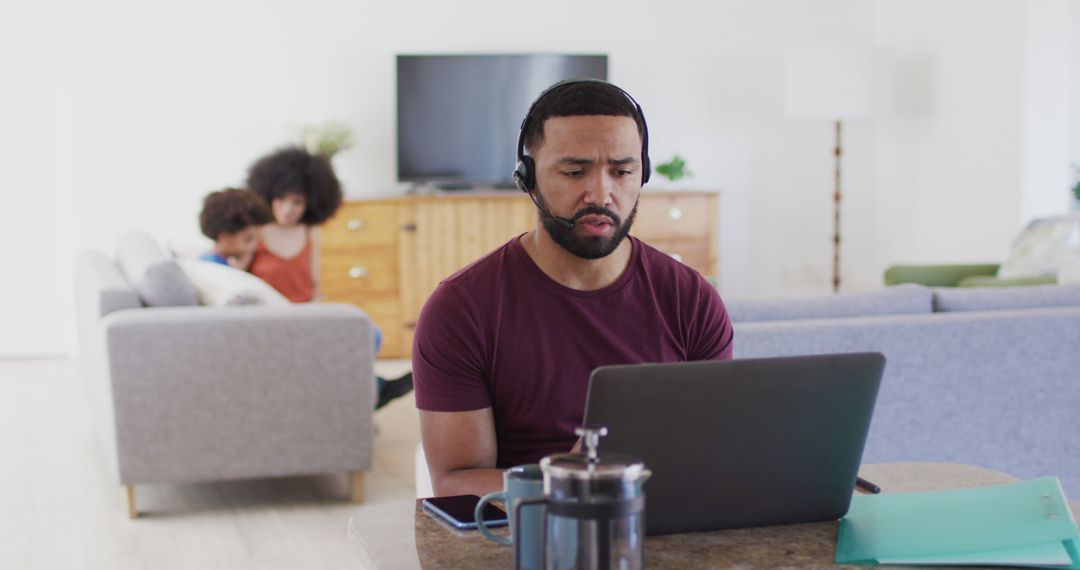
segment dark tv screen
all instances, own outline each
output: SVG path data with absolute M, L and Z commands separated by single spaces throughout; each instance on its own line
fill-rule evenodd
M 516 161 L 516 142 L 521 121 L 533 100 L 546 88 L 558 81 L 571 78 L 590 78 L 607 79 L 607 55 L 398 55 L 397 60 L 397 152 L 399 181 L 457 184 L 507 184 Z

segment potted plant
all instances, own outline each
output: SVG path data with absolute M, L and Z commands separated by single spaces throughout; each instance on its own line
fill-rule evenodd
M 662 176 L 673 183 L 685 178 L 692 176 L 692 173 L 687 169 L 685 160 L 679 155 L 675 154 L 672 159 L 667 162 L 657 165 L 655 169 L 656 173 Z
M 1071 194 L 1073 195 L 1072 208 L 1074 210 L 1080 210 L 1080 164 L 1072 163 L 1072 167 L 1074 174 L 1074 181 L 1071 190 Z
M 299 133 L 300 143 L 309 153 L 326 156 L 331 159 L 335 154 L 348 149 L 356 144 L 350 128 L 346 124 L 336 121 L 329 121 L 319 125 L 306 125 L 301 127 Z

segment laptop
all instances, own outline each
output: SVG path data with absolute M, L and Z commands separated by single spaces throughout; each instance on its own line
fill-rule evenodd
M 833 520 L 841 518 L 848 511 L 886 359 L 879 353 L 840 354 L 722 361 L 603 366 L 591 373 L 584 424 L 607 427 L 608 435 L 600 440 L 600 452 L 627 453 L 640 458 L 653 473 L 644 486 L 646 499 L 645 532 L 652 535 Z

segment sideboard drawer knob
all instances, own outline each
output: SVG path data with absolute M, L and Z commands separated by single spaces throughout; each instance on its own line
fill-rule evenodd
M 682 219 L 683 213 L 681 209 L 677 207 L 672 207 L 668 209 L 667 217 L 673 221 Z
M 346 226 L 348 230 L 353 231 L 358 231 L 364 228 L 365 224 L 362 219 L 351 219 L 346 222 Z
M 357 265 L 349 268 L 348 272 L 348 276 L 353 279 L 358 279 L 369 276 L 369 272 L 367 268 L 363 266 Z

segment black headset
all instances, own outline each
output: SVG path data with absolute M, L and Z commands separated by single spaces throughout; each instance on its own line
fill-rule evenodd
M 613 87 L 625 96 L 633 106 L 642 126 L 642 151 L 641 155 L 642 171 L 642 185 L 648 182 L 651 174 L 651 165 L 648 153 L 648 127 L 641 107 L 631 95 L 621 88 L 609 82 L 597 79 L 569 79 L 558 82 L 544 91 L 540 95 L 530 106 L 520 126 L 517 147 L 517 161 L 513 175 L 514 182 L 520 190 L 528 194 L 536 188 L 536 171 L 535 162 L 532 157 L 525 155 L 525 128 L 539 103 L 554 92 L 567 86 L 578 85 L 585 83 L 597 83 Z

